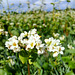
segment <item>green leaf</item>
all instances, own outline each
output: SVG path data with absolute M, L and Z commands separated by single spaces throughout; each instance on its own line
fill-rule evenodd
M 31 58 L 30 58 L 33 63 L 36 59 L 38 55 L 36 54 L 38 53 L 31 53 Z
M 70 49 L 72 50 L 65 50 L 66 52 L 71 53 L 75 53 L 75 49 Z
M 54 5 L 56 4 L 52 3 L 50 4 Z
M 48 69 L 48 63 L 44 63 L 43 66 L 44 69 Z
M 64 62 L 68 62 L 72 60 L 71 59 L 69 56 L 66 56 L 62 57 L 62 59 Z
M 0 75 L 12 75 L 12 73 L 5 71 L 7 70 L 0 69 Z
M 70 0 L 67 0 L 67 2 L 70 2 Z
M 19 34 L 18 30 L 13 30 L 10 32 L 14 35 L 19 36 Z
M 0 45 L 0 50 L 3 50 L 4 48 L 5 47 L 1 47 Z
M 73 75 L 75 74 L 71 71 L 65 74 L 66 75 Z
M 69 63 L 69 67 L 72 69 L 75 69 L 75 62 L 74 61 L 70 61 Z
M 27 62 L 28 58 L 28 53 L 23 50 L 23 52 L 22 50 L 19 54 L 19 57 L 21 61 L 23 64 Z
M 18 72 L 17 71 L 15 75 L 22 75 L 22 74 Z
M 41 67 L 37 62 L 33 62 L 33 64 L 35 67 L 40 69 Z

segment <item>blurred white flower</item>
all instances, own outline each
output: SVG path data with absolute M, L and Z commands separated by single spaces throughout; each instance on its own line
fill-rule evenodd
M 35 29 L 33 29 L 28 32 L 28 37 L 30 37 L 30 36 L 35 34 L 37 30 Z
M 56 51 L 53 53 L 53 57 L 57 57 L 58 56 L 58 52 Z
M 56 50 L 58 50 L 53 53 L 53 57 L 57 57 L 59 53 L 60 54 L 63 54 L 63 50 L 66 48 L 59 46 L 58 47 L 57 45 Z
M 11 49 L 17 48 L 18 46 L 18 40 L 13 39 L 12 42 Z
M 73 49 L 75 48 L 71 45 L 69 44 L 67 45 L 69 49 Z
M 12 60 L 14 59 L 9 59 L 10 64 L 9 65 L 11 64 L 12 66 L 16 63 Z
M 29 49 L 33 49 L 35 45 L 36 44 L 34 40 L 28 40 L 27 49 L 26 47 L 27 51 Z
M 0 29 L 0 34 L 4 35 L 4 29 Z
M 73 40 L 73 44 L 75 44 L 75 40 Z
M 15 47 L 13 50 L 13 52 L 19 52 L 20 51 L 20 47 L 18 46 L 19 47 Z
M 11 26 L 15 24 L 14 23 L 10 23 Z
M 8 36 L 8 32 L 6 30 L 5 32 L 5 36 Z
M 56 38 L 58 38 L 60 34 L 58 33 L 53 33 L 53 36 Z
M 33 26 L 37 26 L 34 22 Z
M 7 40 L 12 41 L 13 39 L 17 40 L 17 36 L 14 36 L 10 38 Z
M 58 38 L 61 40 L 64 40 L 65 38 L 65 36 L 63 34 L 62 36 Z
M 57 40 L 52 37 L 48 39 L 45 39 L 47 50 L 47 51 L 52 52 L 53 52 L 53 57 L 59 56 L 57 55 L 59 54 L 63 54 L 63 51 L 65 48 L 61 46 L 60 40 L 58 38 Z
M 5 46 L 9 49 L 11 49 L 12 42 L 6 41 Z
M 0 32 L 3 32 L 4 30 L 5 29 L 0 29 Z
M 20 46 L 19 48 L 17 37 L 15 36 L 12 37 L 7 40 L 9 41 L 6 41 L 5 46 L 9 49 L 14 51 L 12 52 L 19 52 L 20 50 Z

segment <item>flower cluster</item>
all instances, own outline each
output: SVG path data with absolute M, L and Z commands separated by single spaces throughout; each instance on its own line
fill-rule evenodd
M 62 46 L 60 42 L 60 40 L 57 40 L 52 37 L 48 39 L 45 39 L 45 41 L 46 45 L 42 43 L 42 41 L 40 39 L 41 35 L 40 37 L 37 33 L 37 30 L 35 29 L 33 29 L 28 32 L 24 31 L 23 34 L 22 32 L 18 38 L 15 36 L 12 37 L 8 39 L 9 40 L 5 43 L 6 47 L 9 47 L 7 48 L 14 51 L 12 52 L 17 52 L 21 50 L 21 48 L 25 48 L 26 51 L 28 51 L 36 49 L 38 54 L 42 54 L 46 52 L 45 48 L 46 49 L 48 50 L 46 51 L 53 52 L 53 57 L 59 56 L 57 55 L 59 54 L 63 54 L 63 50 L 66 48 L 62 47 Z
M 71 45 L 69 44 L 67 45 L 69 49 L 73 49 L 75 48 Z
M 15 36 L 12 37 L 7 40 L 9 41 L 6 41 L 5 46 L 9 49 L 14 51 L 12 52 L 16 52 L 20 51 L 20 46 L 19 48 L 17 37 Z
M 53 33 L 53 36 L 56 38 L 58 38 L 60 34 L 58 33 Z
M 57 55 L 59 54 L 63 54 L 63 50 L 66 48 L 62 47 L 62 46 L 60 42 L 60 40 L 57 40 L 52 37 L 48 39 L 45 39 L 46 46 L 48 51 L 51 52 L 53 52 L 53 57 L 59 56 Z
M 45 50 L 44 43 L 43 45 L 41 39 L 40 41 L 40 37 L 37 33 L 37 30 L 35 29 L 33 29 L 28 32 L 24 31 L 24 33 L 21 33 L 19 37 L 18 38 L 15 36 L 14 35 L 11 39 L 10 37 L 6 43 L 5 42 L 6 47 L 9 47 L 7 48 L 14 51 L 12 52 L 15 52 L 20 51 L 20 47 L 26 48 L 24 49 L 28 51 L 31 49 L 35 49 L 33 48 L 37 49 L 38 53 L 39 54 L 43 54 L 44 52 L 44 48 Z
M 0 29 L 0 36 L 1 34 L 7 36 L 8 36 L 8 32 L 6 31 L 3 30 L 5 29 Z
M 23 34 L 22 32 L 19 37 L 18 38 L 18 39 L 21 44 L 21 46 L 25 46 L 25 47 L 28 52 L 31 48 L 32 49 L 36 48 L 38 50 L 38 54 L 40 54 L 44 53 L 44 43 L 43 45 L 41 39 L 40 41 L 40 37 L 37 33 L 37 30 L 35 29 L 30 30 L 27 34 L 27 32 L 25 30 Z

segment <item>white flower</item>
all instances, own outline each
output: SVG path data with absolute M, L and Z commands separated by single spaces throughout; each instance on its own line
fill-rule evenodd
M 51 45 L 54 40 L 52 36 L 51 38 L 47 39 L 45 39 L 46 44 L 49 46 Z
M 14 25 L 14 23 L 10 23 L 10 25 Z
M 49 52 L 54 52 L 58 50 L 54 47 L 56 46 L 48 46 L 47 49 Z
M 34 22 L 33 26 L 37 26 Z
M 58 39 L 56 40 L 55 38 L 52 42 L 52 45 L 55 46 L 60 45 L 60 40 Z
M 25 31 L 24 32 L 24 37 L 26 37 L 28 33 Z
M 22 38 L 26 35 L 23 33 L 20 34 L 21 39 L 24 39 Z
M 58 39 L 63 40 L 65 39 L 65 36 L 63 35 Z
M 8 56 L 7 59 L 16 59 L 16 56 Z
M 75 40 L 73 40 L 73 44 L 75 44 Z
M 18 40 L 13 39 L 12 42 L 11 49 L 13 49 L 17 47 L 18 47 Z
M 20 51 L 20 47 L 15 47 L 13 50 L 13 52 L 19 52 Z
M 57 57 L 59 53 L 60 54 L 63 54 L 63 50 L 66 48 L 59 46 L 56 47 L 57 50 L 53 53 L 53 57 Z
M 10 42 L 6 41 L 5 46 L 9 49 L 11 49 L 12 43 L 13 42 Z
M 28 48 L 33 49 L 35 45 L 36 44 L 34 40 L 28 40 L 27 48 L 26 49 L 28 49 Z
M 60 34 L 58 33 L 53 33 L 53 36 L 57 38 Z
M 44 53 L 44 50 L 38 50 L 38 53 L 39 55 Z
M 36 35 L 35 33 L 34 38 L 37 42 L 40 38 L 41 37 L 37 34 Z
M 22 44 L 27 44 L 28 43 L 28 39 L 24 39 L 22 40 L 21 41 Z
M 58 56 L 58 52 L 54 52 L 53 55 L 53 57 L 57 57 Z
M 22 32 L 18 38 L 19 41 L 23 42 L 23 38 L 27 36 L 27 32 L 25 30 L 23 34 Z
M 69 44 L 67 45 L 69 49 L 73 49 L 75 48 L 71 45 Z
M 15 36 L 12 37 L 7 40 L 9 41 L 6 41 L 5 46 L 9 49 L 14 51 L 12 52 L 16 52 L 20 51 L 20 46 L 19 48 L 17 37 Z
M 38 50 L 38 54 L 41 55 L 39 54 L 44 54 L 45 52 L 45 47 L 43 43 L 42 45 Z
M 37 42 L 36 43 L 36 49 L 40 49 L 40 48 L 44 47 L 44 43 L 43 45 L 41 40 Z
M 49 46 L 55 46 L 60 44 L 60 40 L 57 40 L 52 37 L 48 39 L 45 39 L 45 41 L 48 47 Z
M 16 41 L 17 37 L 17 36 L 14 36 L 12 37 L 7 40 L 12 41 L 14 38 Z
M 36 29 L 33 29 L 28 32 L 28 37 L 30 37 L 32 35 L 36 34 L 37 29 L 36 31 Z
M 4 30 L 5 29 L 0 29 L 0 32 L 3 32 Z
M 52 52 L 53 52 L 53 57 L 59 56 L 57 55 L 59 54 L 63 54 L 63 51 L 65 48 L 61 46 L 60 40 L 58 38 L 57 40 L 52 37 L 48 39 L 45 39 L 47 51 Z
M 63 54 L 63 50 L 66 48 L 59 46 L 56 47 L 58 53 Z
M 4 29 L 0 29 L 0 34 L 4 35 Z
M 8 32 L 6 30 L 5 32 L 5 36 L 8 36 Z

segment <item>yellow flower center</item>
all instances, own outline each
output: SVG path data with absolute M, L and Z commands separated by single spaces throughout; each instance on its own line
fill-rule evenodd
M 56 43 L 53 45 L 56 46 Z
M 16 46 L 16 43 L 14 41 L 13 46 Z
M 33 41 L 31 44 L 31 47 L 33 47 Z
M 59 51 L 61 51 L 61 48 L 59 48 Z

